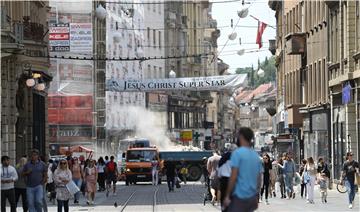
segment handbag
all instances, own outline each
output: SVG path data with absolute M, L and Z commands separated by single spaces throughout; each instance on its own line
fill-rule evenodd
M 355 178 L 354 185 L 356 185 L 360 186 L 360 174 L 355 172 Z
M 70 181 L 70 182 L 66 184 L 66 187 L 69 192 L 73 195 L 80 191 L 80 190 L 76 184 L 72 181 Z

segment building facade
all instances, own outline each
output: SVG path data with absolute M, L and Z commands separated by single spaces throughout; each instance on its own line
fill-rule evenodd
M 106 51 L 107 58 L 139 58 L 144 56 L 144 45 L 146 45 L 144 31 L 144 10 L 145 4 L 111 3 L 106 3 L 106 9 L 107 13 L 106 22 Z M 133 111 L 145 109 L 146 96 L 144 92 L 116 92 L 106 91 L 106 131 L 107 141 L 115 148 L 116 143 L 129 136 L 136 136 L 136 126 L 138 123 L 138 117 Z M 141 60 L 130 60 L 126 61 L 112 60 L 106 61 L 106 79 L 114 78 L 117 79 L 145 79 L 145 74 L 144 70 L 147 68 Z
M 9 156 L 14 162 L 24 155 L 28 155 L 31 148 L 36 148 L 40 150 L 42 155 L 48 154 L 48 140 L 49 136 L 48 129 L 47 109 L 48 105 L 47 89 L 51 80 L 48 71 L 50 64 L 48 57 L 49 53 L 48 49 L 47 20 L 42 17 L 46 17 L 49 11 L 49 6 L 47 1 L 24 1 L 20 2 L 12 1 L 1 1 L 1 104 L 1 154 Z M 32 88 L 26 85 L 26 80 L 35 76 L 34 74 L 39 74 L 39 78 L 46 83 L 45 90 L 37 89 L 36 86 Z

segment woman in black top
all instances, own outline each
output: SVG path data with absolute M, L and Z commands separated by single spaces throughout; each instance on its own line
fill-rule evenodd
M 302 199 L 305 193 L 305 197 L 306 195 L 306 182 L 305 184 L 304 179 L 302 179 L 301 182 L 301 197 Z M 300 164 L 299 172 L 300 176 L 303 176 L 303 173 L 305 169 L 305 165 L 307 164 L 307 160 L 305 159 L 303 159 L 302 162 L 301 166 Z
M 264 191 L 265 191 L 265 198 L 266 204 L 269 204 L 268 201 L 269 188 L 270 182 L 270 171 L 272 168 L 272 164 L 270 160 L 270 158 L 268 154 L 264 154 L 263 157 L 263 166 L 264 170 L 263 175 L 263 185 L 261 189 L 261 199 L 262 199 Z

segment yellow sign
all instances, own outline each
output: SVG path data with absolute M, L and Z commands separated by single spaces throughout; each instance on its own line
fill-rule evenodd
M 192 131 L 190 130 L 188 131 L 181 131 L 180 134 L 180 140 L 183 141 L 192 141 L 193 136 L 192 135 Z

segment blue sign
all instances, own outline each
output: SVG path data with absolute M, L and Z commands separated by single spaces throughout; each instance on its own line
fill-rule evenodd
M 352 90 L 350 83 L 347 83 L 344 87 L 343 85 L 342 92 L 342 104 L 346 104 L 350 103 L 351 99 L 351 88 Z

